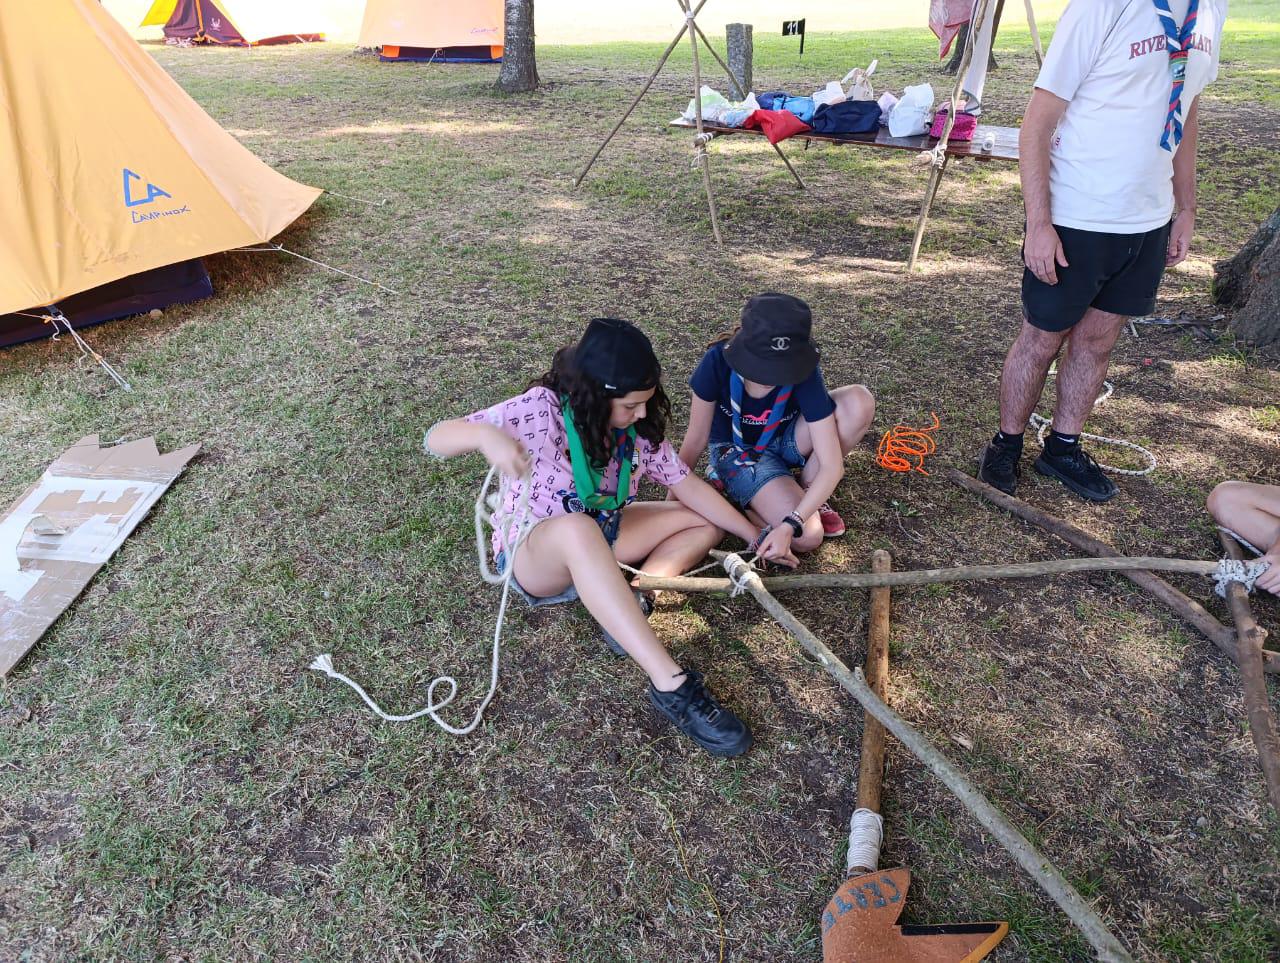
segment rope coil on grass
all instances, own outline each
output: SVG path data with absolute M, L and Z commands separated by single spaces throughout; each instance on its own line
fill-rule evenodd
M 901 472 L 917 471 L 925 475 L 929 475 L 924 466 L 925 457 L 934 453 L 937 447 L 934 434 L 940 427 L 940 421 L 935 413 L 931 411 L 932 425 L 915 429 L 903 424 L 897 424 L 883 435 L 878 447 L 876 461 L 878 465 L 890 471 Z
M 1133 442 L 1081 431 L 1079 438 L 1135 451 L 1146 459 L 1148 463 L 1144 469 L 1125 469 L 1099 462 L 1099 467 L 1110 474 L 1125 476 L 1141 477 L 1151 474 L 1158 466 L 1158 458 L 1148 449 Z M 1033 411 L 1028 422 L 1029 426 L 1037 429 L 1037 441 L 1043 447 L 1045 443 L 1044 438 L 1052 423 L 1052 418 L 1046 418 Z M 1114 385 L 1110 382 L 1104 382 L 1104 391 L 1094 402 L 1095 408 L 1109 399 L 1114 392 Z

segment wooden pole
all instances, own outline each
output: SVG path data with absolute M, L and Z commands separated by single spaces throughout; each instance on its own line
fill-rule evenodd
M 809 652 L 814 656 L 828 673 L 940 780 L 1073 921 L 1096 950 L 1100 960 L 1132 962 L 1132 958 L 1100 917 L 1061 874 L 1018 830 L 932 743 L 889 707 L 869 686 L 861 670 L 851 670 L 820 640 L 768 592 L 759 576 L 738 556 L 731 554 L 725 558 L 724 565 L 731 578 L 737 581 Z
M 661 56 L 658 63 L 637 95 L 609 134 L 601 144 L 573 183 L 575 187 L 579 186 L 593 165 L 643 98 L 688 29 L 688 21 L 679 28 L 676 35 Z M 700 0 L 693 12 L 694 17 L 702 8 L 708 0 Z
M 746 93 L 729 67 L 719 56 L 717 52 L 695 21 L 693 27 L 714 59 L 718 62 L 728 76 L 739 101 L 746 97 Z M 806 185 L 795 170 L 791 163 L 777 144 L 770 144 L 773 148 L 794 178 L 800 189 L 806 189 Z
M 897 572 L 833 573 L 806 575 L 788 575 L 764 578 L 764 585 L 772 592 L 802 589 L 867 588 L 879 586 L 901 587 L 961 581 L 1012 578 L 1028 578 L 1102 571 L 1172 571 L 1186 574 L 1211 575 L 1218 569 L 1218 562 L 1154 557 L 1071 558 L 1022 563 L 962 566 Z M 664 577 L 642 576 L 635 580 L 634 587 L 642 591 L 672 590 L 684 592 L 725 592 L 733 588 L 729 579 L 681 576 Z
M 888 587 L 880 586 L 872 589 L 870 595 L 870 612 L 864 674 L 869 688 L 882 701 L 887 702 L 888 675 L 889 671 L 890 591 Z M 861 748 L 857 800 L 857 808 L 880 813 L 886 746 L 886 729 L 870 712 L 865 712 Z M 892 564 L 889 552 L 877 549 L 872 555 L 872 572 L 882 574 L 889 572 Z M 849 872 L 852 876 L 874 871 L 876 866 L 864 867 L 850 867 Z
M 1118 557 L 1113 547 L 1096 539 L 1062 519 L 1052 516 L 955 469 L 948 469 L 945 474 L 955 484 L 1032 523 L 1083 551 L 1098 557 Z M 1167 582 L 1147 571 L 1125 571 L 1125 576 L 1149 592 L 1196 628 L 1235 662 L 1237 645 L 1236 634 L 1220 622 L 1202 606 L 1179 591 Z M 1265 672 L 1280 673 L 1280 653 L 1263 652 Z
M 1034 12 L 1032 4 L 1032 0 L 1024 0 L 1028 23 L 1033 42 L 1038 67 L 1043 65 L 1043 50 Z
M 700 168 L 716 244 L 723 247 L 723 242 L 709 169 L 709 155 L 707 145 L 713 135 L 707 134 L 704 128 L 701 104 L 701 76 L 698 38 L 696 30 L 695 14 L 690 7 L 689 0 L 677 0 L 686 17 L 686 25 L 690 27 L 688 33 L 691 45 L 694 77 L 693 98 L 695 109 L 695 120 L 697 133 L 695 137 L 695 162 Z
M 1280 738 L 1277 734 L 1276 721 L 1272 712 L 1263 667 L 1263 645 L 1268 633 L 1259 626 L 1252 613 L 1245 587 L 1234 581 L 1227 587 L 1227 600 L 1236 630 L 1237 644 L 1235 661 L 1240 674 L 1246 711 L 1251 733 L 1267 785 L 1269 799 L 1274 812 L 1280 816 Z M 1243 553 L 1235 540 L 1220 532 L 1220 538 L 1228 557 L 1243 561 Z

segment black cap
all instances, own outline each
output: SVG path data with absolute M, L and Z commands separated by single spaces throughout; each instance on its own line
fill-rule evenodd
M 647 336 L 631 323 L 620 319 L 596 318 L 591 320 L 574 353 L 575 366 L 583 373 L 601 382 L 607 391 L 622 394 L 654 387 L 659 379 L 660 365 Z
M 812 318 L 809 306 L 802 300 L 791 295 L 770 292 L 751 297 L 743 308 L 740 330 L 725 347 L 725 358 L 735 371 L 748 380 L 767 385 L 793 385 L 803 381 L 815 370 L 819 361 L 819 351 L 811 340 Z

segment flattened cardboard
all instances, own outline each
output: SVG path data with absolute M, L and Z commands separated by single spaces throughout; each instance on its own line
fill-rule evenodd
M 201 448 L 199 443 L 161 456 L 152 437 L 103 448 L 94 434 L 72 445 L 0 518 L 0 677 L 8 674 L 53 622 L 65 611 Z

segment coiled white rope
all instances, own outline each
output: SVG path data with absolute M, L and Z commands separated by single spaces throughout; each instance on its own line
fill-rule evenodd
M 1233 583 L 1240 583 L 1248 593 L 1253 593 L 1255 580 L 1270 568 L 1270 563 L 1257 560 L 1245 561 L 1227 558 L 1219 561 L 1217 570 L 1211 576 L 1215 582 L 1215 591 L 1218 596 L 1225 599 L 1229 585 Z
M 883 839 L 883 818 L 878 812 L 864 808 L 857 808 L 851 816 L 846 872 L 859 868 L 874 870 L 878 867 L 880 851 Z
M 458 692 L 457 680 L 447 675 L 437 676 L 428 686 L 426 707 L 406 715 L 386 713 L 356 681 L 334 669 L 331 654 L 318 655 L 309 667 L 351 687 L 376 715 L 388 722 L 409 722 L 428 715 L 444 731 L 457 736 L 467 735 L 479 726 L 485 710 L 496 693 L 499 674 L 500 640 L 511 588 L 516 554 L 534 526 L 529 511 L 530 485 L 523 485 L 514 513 L 505 514 L 500 511 L 510 490 L 510 479 L 500 475 L 500 487 L 493 497 L 498 501 L 493 505 L 489 491 L 498 472 L 491 467 L 483 482 L 475 503 L 475 524 L 480 573 L 487 583 L 503 585 L 502 593 L 493 635 L 489 689 L 479 705 L 471 722 L 466 727 L 454 727 L 438 714 L 452 703 Z M 494 524 L 507 548 L 504 571 L 494 572 L 488 565 L 484 528 L 492 504 Z M 436 689 L 444 684 L 450 691 L 437 700 Z
M 1151 474 L 1158 465 L 1157 457 L 1148 449 L 1130 441 L 1085 432 L 1081 432 L 1079 438 L 1129 449 L 1137 452 L 1147 460 L 1148 464 L 1144 469 L 1125 469 L 1099 462 L 1099 467 L 1110 474 L 1126 476 L 1145 476 Z M 1052 418 L 1046 418 L 1033 411 L 1027 424 L 1037 429 L 1037 440 L 1043 448 L 1045 443 L 1044 438 L 1052 423 Z M 1104 382 L 1104 392 L 1094 401 L 1094 408 L 1105 402 L 1114 393 L 1114 385 L 1110 382 Z

